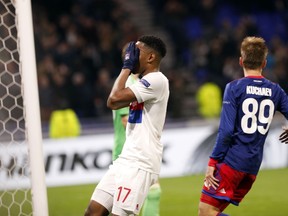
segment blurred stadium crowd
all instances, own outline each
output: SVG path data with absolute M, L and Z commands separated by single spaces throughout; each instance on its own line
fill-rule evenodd
M 169 77 L 171 93 L 168 110 L 168 118 L 175 119 L 202 117 L 199 111 L 199 101 L 198 94 L 201 86 L 211 82 L 217 86 L 222 94 L 225 84 L 242 76 L 242 69 L 238 66 L 239 50 L 240 43 L 245 36 L 252 35 L 261 36 L 266 40 L 270 50 L 268 58 L 268 63 L 264 73 L 266 77 L 278 83 L 288 92 L 288 12 L 286 0 L 258 0 L 246 2 L 238 0 L 201 0 L 197 1 L 181 0 L 150 0 L 146 2 L 152 15 L 153 25 L 166 32 L 173 60 L 172 66 L 162 65 L 162 71 Z M 80 119 L 104 119 L 111 116 L 111 110 L 106 108 L 106 100 L 116 77 L 121 69 L 121 49 L 126 42 L 137 39 L 139 35 L 146 34 L 133 22 L 134 16 L 121 0 L 52 0 L 48 1 L 32 0 L 40 103 L 42 121 L 49 121 L 52 111 L 69 108 L 73 109 Z

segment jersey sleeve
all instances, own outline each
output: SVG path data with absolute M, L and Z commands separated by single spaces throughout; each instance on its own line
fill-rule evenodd
M 158 76 L 145 76 L 136 83 L 129 87 L 132 90 L 136 97 L 138 103 L 141 103 L 148 100 L 152 100 L 158 98 L 161 93 L 163 90 L 163 82 L 161 81 L 162 79 Z M 159 78 L 161 79 L 156 79 Z
M 280 100 L 279 100 L 280 102 L 278 108 L 277 106 L 277 110 L 283 114 L 288 121 L 288 97 L 284 90 L 278 85 L 280 90 L 279 91 L 279 96 Z
M 235 96 L 230 84 L 227 84 L 224 93 L 222 105 L 222 109 L 220 119 L 220 123 L 218 132 L 215 145 L 211 155 L 210 158 L 212 158 L 218 161 L 222 161 L 226 154 L 229 148 L 230 143 L 233 138 L 233 134 L 237 112 L 237 108 L 235 98 Z

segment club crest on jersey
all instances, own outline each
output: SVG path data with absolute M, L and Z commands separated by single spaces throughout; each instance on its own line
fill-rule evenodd
M 143 112 L 144 102 L 140 103 L 139 103 L 136 101 L 130 104 L 129 112 L 129 116 L 128 121 L 130 123 L 141 123 L 142 121 L 142 116 Z
M 148 88 L 150 85 L 150 83 L 146 80 L 142 78 L 141 80 L 140 78 L 140 81 L 144 86 Z

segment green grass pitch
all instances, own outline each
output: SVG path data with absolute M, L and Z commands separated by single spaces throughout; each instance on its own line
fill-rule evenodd
M 270 170 L 262 170 L 260 171 L 252 189 L 238 207 L 231 205 L 224 212 L 233 216 L 288 216 L 288 168 L 284 169 Z M 160 183 L 162 188 L 161 205 L 160 207 L 161 211 L 161 216 L 176 216 L 174 215 L 196 216 L 199 199 L 204 177 L 204 174 L 173 178 L 161 178 Z M 84 211 L 88 204 L 91 195 L 94 189 L 95 185 L 80 185 L 76 186 L 72 186 L 48 188 L 49 216 L 76 216 L 83 215 Z

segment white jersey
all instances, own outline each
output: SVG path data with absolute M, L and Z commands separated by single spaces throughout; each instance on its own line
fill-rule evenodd
M 126 129 L 126 140 L 122 152 L 119 157 L 115 162 L 124 164 L 142 169 L 154 173 L 159 174 L 162 160 L 163 145 L 160 141 L 166 116 L 167 105 L 169 96 L 169 83 L 167 78 L 160 72 L 153 72 L 146 75 L 136 83 L 129 87 L 133 92 L 138 100 L 130 104 L 129 117 Z

